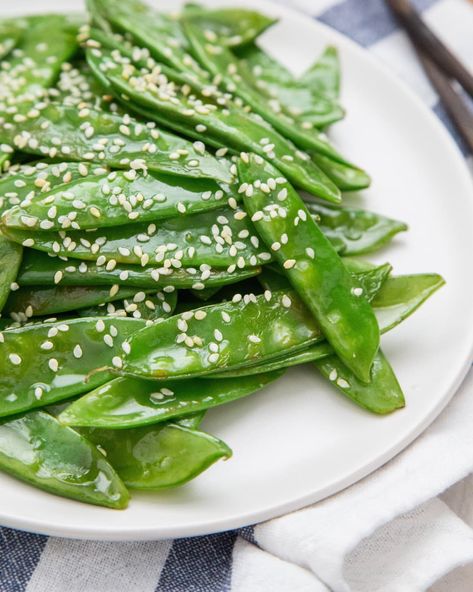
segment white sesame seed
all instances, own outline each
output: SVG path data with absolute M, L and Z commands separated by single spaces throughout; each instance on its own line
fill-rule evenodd
M 254 335 L 249 335 L 248 340 L 251 342 L 256 344 L 261 342 L 261 340 L 258 336 Z
M 111 335 L 107 334 L 105 334 L 103 338 L 104 343 L 108 346 L 111 347 L 115 346 L 114 345 L 113 339 Z
M 352 288 L 351 293 L 352 291 L 352 294 L 358 297 L 362 295 L 363 293 L 363 289 L 360 287 L 355 287 L 357 288 Z
M 22 359 L 18 354 L 12 353 L 14 354 L 9 354 L 9 358 L 10 362 L 14 365 L 19 365 L 22 363 Z
M 54 372 L 57 372 L 59 367 L 58 359 L 52 358 L 48 361 L 48 365 L 50 369 Z
M 339 387 L 345 389 L 350 387 L 350 385 L 345 379 L 341 378 L 339 378 L 336 383 Z
M 98 332 L 100 333 L 104 331 L 105 329 L 105 324 L 103 320 L 99 319 L 96 324 L 95 327 L 97 331 Z
M 282 304 L 285 308 L 289 308 L 291 306 L 292 302 L 290 298 L 286 295 L 285 294 L 282 298 Z
M 329 379 L 330 381 L 334 381 L 336 380 L 338 376 L 337 371 L 336 369 L 332 369 L 329 375 Z
M 283 266 L 285 269 L 289 269 L 293 268 L 296 264 L 296 260 L 294 259 L 289 259 L 284 262 Z
M 40 345 L 40 349 L 47 351 L 51 350 L 54 348 L 54 344 L 52 342 L 47 340 Z
M 117 368 L 121 368 L 123 366 L 123 362 L 121 358 L 118 356 L 114 356 L 112 359 L 112 365 Z
M 82 357 L 83 353 L 81 346 L 78 344 L 74 347 L 73 351 L 73 355 L 76 359 L 80 359 Z

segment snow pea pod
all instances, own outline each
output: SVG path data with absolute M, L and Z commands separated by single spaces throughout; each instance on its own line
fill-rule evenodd
M 261 295 L 247 295 L 243 298 L 239 294 L 233 301 L 205 307 L 174 316 L 158 324 L 143 329 L 130 340 L 129 350 L 123 357 L 122 374 L 152 379 L 181 378 L 206 374 L 226 368 L 256 364 L 280 355 L 282 351 L 296 351 L 324 339 L 315 321 L 293 292 Z
M 326 88 L 311 81 L 295 77 L 285 67 L 265 52 L 262 48 L 255 44 L 251 44 L 236 50 L 236 55 L 253 77 L 255 86 L 264 90 L 280 102 L 293 117 L 303 116 L 305 120 L 311 122 L 315 127 L 323 128 L 343 118 L 345 112 L 338 102 L 338 91 L 334 93 L 328 84 Z
M 43 103 L 27 103 L 17 105 L 15 110 L 0 110 L 0 141 L 9 144 L 25 152 L 55 159 L 66 159 L 99 163 L 126 170 L 133 164 L 138 167 L 144 166 L 153 171 L 194 178 L 207 178 L 227 183 L 232 181 L 232 176 L 226 166 L 208 152 L 196 150 L 192 143 L 173 134 L 156 129 L 155 124 L 139 122 L 127 115 L 121 116 L 91 108 L 79 109 L 72 106 Z
M 210 179 L 195 179 L 158 174 L 149 174 L 133 170 L 108 172 L 102 169 L 102 175 L 84 176 L 64 185 L 60 185 L 24 199 L 22 203 L 14 207 L 3 216 L 3 223 L 7 226 L 13 228 L 48 230 L 58 230 L 70 228 L 83 229 L 113 227 L 135 222 L 155 221 L 185 215 L 213 210 L 220 207 L 230 199 L 234 202 L 239 199 L 239 194 L 227 185 L 220 186 Z M 84 163 L 81 170 L 89 171 Z
M 0 233 L 0 312 L 2 311 L 9 296 L 11 288 L 17 278 L 18 271 L 22 260 L 23 250 L 21 246 L 11 242 L 2 235 Z
M 309 86 L 317 92 L 331 98 L 338 98 L 340 91 L 340 81 L 341 77 L 340 62 L 337 48 L 333 46 L 327 46 L 322 54 L 314 64 L 299 79 L 302 84 Z
M 349 273 L 338 255 L 312 218 L 300 197 L 288 183 L 277 184 L 278 171 L 268 163 L 253 154 L 244 161 L 240 159 L 238 165 L 241 183 L 245 183 L 244 204 L 261 238 L 274 253 L 276 259 L 284 269 L 290 282 L 297 290 L 301 298 L 317 320 L 326 337 L 345 364 L 362 380 L 369 381 L 371 364 L 379 346 L 379 330 L 375 316 L 358 283 Z M 260 182 L 255 185 L 255 178 Z
M 277 22 L 277 19 L 270 17 L 259 12 L 242 8 L 224 8 L 208 9 L 196 4 L 187 4 L 184 8 L 183 12 L 184 16 L 202 15 L 212 22 L 212 30 L 214 30 L 224 45 L 231 48 L 241 48 L 251 43 L 267 29 Z
M 161 120 L 165 117 L 169 127 L 173 128 L 175 121 L 182 132 L 182 124 L 194 126 L 210 137 L 236 150 L 249 150 L 270 157 L 281 170 L 296 185 L 315 195 L 334 202 L 340 201 L 340 191 L 308 157 L 261 119 L 229 103 L 223 108 L 218 104 L 212 102 L 212 98 L 197 94 L 187 95 L 183 92 L 182 87 L 167 79 L 157 65 L 152 71 L 144 68 L 138 68 L 117 50 L 110 51 L 102 48 L 93 54 L 87 49 L 87 58 L 94 72 L 100 70 L 109 82 L 115 94 L 132 108 L 134 104 L 146 109 L 150 116 L 156 111 Z
M 94 372 L 88 379 L 88 374 L 97 368 L 113 366 L 113 359 L 121 353 L 121 343 L 135 332 L 145 326 L 145 322 L 137 319 L 101 318 L 84 318 L 51 323 L 33 324 L 17 329 L 7 329 L 0 334 L 0 388 L 2 394 L 0 398 L 0 416 L 12 415 L 80 394 L 108 381 L 111 377 L 109 372 Z
M 206 79 L 207 75 L 200 67 L 189 51 L 189 46 L 185 36 L 182 32 L 179 20 L 170 15 L 157 11 L 147 4 L 136 0 L 129 0 L 125 2 L 118 0 L 88 0 L 88 10 L 94 17 L 98 13 L 102 19 L 106 21 L 105 28 L 100 20 L 97 24 L 107 32 L 113 30 L 130 35 L 137 44 L 147 48 L 152 56 L 159 61 L 178 71 L 189 72 L 200 78 Z
M 371 371 L 371 380 L 369 384 L 360 381 L 340 360 L 336 355 L 327 356 L 314 362 L 315 366 L 325 378 L 345 396 L 349 398 L 362 407 L 378 414 L 387 414 L 405 406 L 404 394 L 388 361 L 380 349 L 375 356 Z
M 342 240 L 344 244 L 343 255 L 358 255 L 368 253 L 384 245 L 395 235 L 408 229 L 407 224 L 370 211 L 349 207 L 335 207 L 313 202 L 306 202 L 306 207 L 312 215 L 317 217 L 316 220 L 326 236 L 330 239 L 336 238 Z
M 142 267 L 135 265 L 118 264 L 112 267 L 105 264 L 99 265 L 95 263 L 57 257 L 51 257 L 44 253 L 27 248 L 17 278 L 17 283 L 21 286 L 39 286 L 54 285 L 75 286 L 114 285 L 132 286 L 152 289 L 162 287 L 166 291 L 172 287 L 202 290 L 207 287 L 220 286 L 232 284 L 260 273 L 261 267 L 237 268 L 233 270 L 215 269 L 205 265 L 201 268 Z
M 394 276 L 387 279 L 376 294 L 373 294 L 373 307 L 382 335 L 394 328 L 409 316 L 438 289 L 445 283 L 441 276 L 434 274 L 417 274 L 419 275 Z M 334 354 L 333 348 L 324 341 L 299 352 L 288 354 L 262 364 L 219 373 L 215 373 L 205 376 L 205 378 L 240 376 L 246 376 L 301 364 L 320 359 Z M 345 367 L 345 372 L 349 371 Z
M 45 88 L 53 84 L 58 76 L 62 63 L 68 60 L 79 48 L 76 40 L 77 26 L 68 16 L 57 14 L 31 16 L 21 20 L 26 28 L 16 48 L 0 65 L 0 102 L 11 103 L 21 100 L 38 98 L 44 95 Z M 50 34 L 54 29 L 54 35 Z
M 8 238 L 25 246 L 51 254 L 89 261 L 103 261 L 98 265 L 104 265 L 107 261 L 145 266 L 196 267 L 203 265 L 222 267 L 237 266 L 241 269 L 248 266 L 253 267 L 270 260 L 271 256 L 263 246 L 259 247 L 259 241 L 251 224 L 244 220 L 246 213 L 240 209 L 223 208 L 216 211 L 176 217 L 149 224 L 144 223 L 105 228 L 89 231 L 79 230 L 61 231 L 57 232 L 24 230 L 8 226 L 12 214 L 14 208 L 3 215 L 1 223 L 2 232 Z
M 108 172 L 105 167 L 88 163 L 77 163 L 73 162 L 51 163 L 40 162 L 35 164 L 17 165 L 10 167 L 9 172 L 0 178 L 0 209 L 2 213 L 8 209 L 17 206 L 25 200 L 28 201 L 38 199 L 44 193 L 76 181 L 84 177 L 84 175 L 99 176 Z
M 191 413 L 204 410 L 242 398 L 259 390 L 283 375 L 283 369 L 275 372 L 240 378 L 225 378 L 211 381 L 194 379 L 156 383 L 152 381 L 128 377 L 120 377 L 76 400 L 61 413 L 59 419 L 64 425 L 100 427 L 110 429 L 137 427 L 169 420 Z
M 0 469 L 39 488 L 59 496 L 70 498 L 87 503 L 118 509 L 126 508 L 129 498 L 128 491 L 112 466 L 92 443 L 70 428 L 62 425 L 53 417 L 43 411 L 35 411 L 0 424 Z
M 106 451 L 106 456 L 128 488 L 143 490 L 158 490 L 181 485 L 193 479 L 220 459 L 229 459 L 233 453 L 224 442 L 209 434 L 174 423 L 160 425 L 124 430 L 112 430 L 93 428 L 83 428 L 81 431 L 86 437 Z
M 438 274 L 410 274 L 412 275 L 394 276 L 388 279 L 379 292 L 373 299 L 372 304 L 375 310 L 378 322 L 383 332 L 387 331 L 393 328 L 413 313 L 428 298 L 441 287 L 445 284 L 445 280 Z
M 164 319 L 172 315 L 177 303 L 177 292 L 159 292 L 151 294 L 147 294 L 143 291 L 135 292 L 135 297 L 108 303 L 106 307 L 102 304 L 97 306 L 81 309 L 77 311 L 78 316 L 100 316 L 105 315 L 109 316 L 128 317 L 155 321 Z
M 21 288 L 11 293 L 3 310 L 15 318 L 19 316 L 25 319 L 35 316 L 50 316 L 54 314 L 63 313 L 124 299 L 128 299 L 132 302 L 137 293 L 140 301 L 146 294 L 136 288 L 120 286 L 116 289 L 111 290 L 108 286 L 36 286 Z M 102 316 L 99 314 L 87 316 Z
M 309 121 L 305 122 L 302 116 L 296 119 L 286 112 L 280 103 L 275 99 L 260 86 L 258 90 L 254 87 L 251 74 L 245 69 L 243 64 L 236 59 L 229 49 L 224 48 L 212 25 L 212 21 L 205 16 L 198 16 L 183 19 L 183 28 L 191 45 L 201 64 L 206 69 L 215 77 L 220 77 L 228 90 L 237 95 L 276 130 L 285 137 L 291 140 L 303 149 L 316 152 L 342 163 L 347 163 L 346 159 L 311 125 Z

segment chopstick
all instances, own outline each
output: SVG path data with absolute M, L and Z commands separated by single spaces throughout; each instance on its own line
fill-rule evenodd
M 416 10 L 408 0 L 385 0 L 388 4 L 408 34 L 415 48 L 427 75 L 440 97 L 449 115 L 471 151 L 473 152 L 473 115 L 461 96 L 451 83 L 456 80 L 473 99 L 473 76 L 427 25 Z

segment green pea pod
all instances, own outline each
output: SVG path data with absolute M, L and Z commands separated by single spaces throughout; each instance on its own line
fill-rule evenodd
M 348 259 L 344 258 L 343 263 L 358 282 L 363 290 L 366 298 L 371 301 L 379 291 L 386 281 L 392 270 L 392 266 L 388 263 L 362 270 L 357 270 L 354 263 Z M 273 269 L 273 265 L 265 267 L 262 273 L 258 276 L 258 280 L 265 289 L 274 290 L 286 290 L 290 289 L 290 284 L 285 276 L 281 274 L 279 269 Z
M 269 17 L 259 12 L 242 8 L 226 8 L 208 9 L 201 6 L 188 4 L 184 8 L 184 16 L 202 15 L 212 23 L 212 30 L 214 30 L 225 46 L 232 48 L 241 48 L 251 43 L 267 29 L 277 22 L 277 19 Z
M 154 124 L 141 123 L 126 115 L 121 116 L 90 108 L 82 110 L 69 106 L 54 104 L 33 105 L 26 103 L 17 107 L 19 114 L 23 116 L 20 122 L 15 114 L 7 110 L 0 111 L 0 140 L 30 154 L 46 155 L 53 159 L 66 159 L 99 163 L 122 169 L 128 169 L 131 163 L 145 166 L 151 171 L 195 178 L 207 178 L 226 183 L 232 182 L 232 176 L 227 168 L 212 155 L 195 149 L 191 142 L 167 132 L 157 130 Z M 57 145 L 57 138 L 61 138 L 61 143 Z
M 396 276 L 390 278 L 375 297 L 372 302 L 380 326 L 383 332 L 392 329 L 409 316 L 426 300 L 436 291 L 445 284 L 445 280 L 438 274 L 414 274 L 410 275 Z
M 109 316 L 128 317 L 155 321 L 164 319 L 172 315 L 177 303 L 177 292 L 158 292 L 154 294 L 146 294 L 141 290 L 132 298 L 122 300 L 107 304 L 106 308 L 102 305 L 82 309 L 77 311 L 77 315 L 82 317 L 87 316 L 100 316 L 105 315 Z
M 227 378 L 237 379 L 279 371 L 291 367 L 311 362 L 333 355 L 333 348 L 325 342 L 321 342 L 299 352 L 289 354 L 263 363 L 259 365 L 244 367 L 233 370 L 228 370 L 224 372 L 213 373 L 202 377 L 203 379 L 216 380 Z
M 135 67 L 126 56 L 122 56 L 118 50 L 110 51 L 102 47 L 96 55 L 87 49 L 87 58 L 94 72 L 100 70 L 106 77 L 114 92 L 132 108 L 136 104 L 151 114 L 155 112 L 162 118 L 166 118 L 169 127 L 173 128 L 175 121 L 181 132 L 182 124 L 195 126 L 208 136 L 236 150 L 249 150 L 266 155 L 272 155 L 275 163 L 296 185 L 327 200 L 336 202 L 340 201 L 340 191 L 310 159 L 264 121 L 228 103 L 225 108 L 211 102 L 211 97 L 186 95 L 178 85 L 173 84 L 173 101 L 168 100 L 169 83 L 164 75 L 159 76 L 163 89 L 146 81 L 154 75 L 144 69 Z
M 198 269 L 189 267 L 173 268 L 119 264 L 107 268 L 106 264 L 98 265 L 94 263 L 59 257 L 51 257 L 46 254 L 27 248 L 16 280 L 20 286 L 43 286 L 60 284 L 64 286 L 93 286 L 97 285 L 108 286 L 122 285 L 153 289 L 162 287 L 165 291 L 170 287 L 200 290 L 210 287 L 222 286 L 235 283 L 244 279 L 256 276 L 262 271 L 260 267 L 237 268 L 233 270 L 213 269 L 206 266 L 202 269 Z
M 121 344 L 135 332 L 145 326 L 145 322 L 137 319 L 101 318 L 84 318 L 51 323 L 34 324 L 16 329 L 7 329 L 0 334 L 0 389 L 2 394 L 0 398 L 0 416 L 12 415 L 80 394 L 108 381 L 111 377 L 109 372 L 92 372 L 97 369 L 112 366 L 115 359 L 121 353 Z
M 322 339 L 322 334 L 310 314 L 292 292 L 287 294 L 275 293 L 269 296 L 248 296 L 243 299 L 204 307 L 196 311 L 189 311 L 142 330 L 130 342 L 130 351 L 123 356 L 122 374 L 153 379 L 182 378 L 207 374 L 214 371 L 221 371 L 225 368 L 256 364 L 280 355 L 282 350 L 289 352 L 299 350 Z
M 147 48 L 154 58 L 178 71 L 187 71 L 205 79 L 206 74 L 192 56 L 186 39 L 183 33 L 178 19 L 172 16 L 156 10 L 147 4 L 136 0 L 129 0 L 125 2 L 118 0 L 88 0 L 88 11 L 93 15 L 99 14 L 107 23 L 104 27 L 99 20 L 98 24 L 107 32 L 112 29 L 130 35 L 136 43 Z
M 41 411 L 36 411 L 0 424 L 0 469 L 16 477 L 50 493 L 88 503 L 122 510 L 127 506 L 129 498 L 128 491 L 112 466 L 98 450 L 86 439 L 70 428 L 62 425 L 50 415 Z
M 100 427 L 117 429 L 141 426 L 165 421 L 230 402 L 252 394 L 282 376 L 284 372 L 280 370 L 273 373 L 260 374 L 255 376 L 207 381 L 194 379 L 162 383 L 127 377 L 119 377 L 75 401 L 58 417 L 61 422 L 68 425 Z
M 379 330 L 375 316 L 358 283 L 349 273 L 338 255 L 312 218 L 300 197 L 288 183 L 277 183 L 278 171 L 265 161 L 252 155 L 247 163 L 240 159 L 238 164 L 241 181 L 245 189 L 244 204 L 260 236 L 267 246 L 273 250 L 276 259 L 286 271 L 288 278 L 318 322 L 327 339 L 344 362 L 360 379 L 368 382 L 370 378 L 370 369 L 379 345 Z M 254 178 L 260 182 L 255 187 Z
M 311 152 L 311 159 L 339 189 L 344 192 L 357 191 L 369 187 L 371 183 L 371 178 L 364 170 L 352 164 L 337 162 L 323 155 Z
M 0 234 L 0 312 L 2 311 L 9 296 L 12 284 L 16 281 L 22 258 L 23 250 L 21 246 L 11 242 Z
M 88 231 L 84 230 L 72 230 L 55 232 L 20 229 L 8 226 L 11 216 L 17 216 L 13 208 L 4 214 L 1 224 L 2 233 L 9 239 L 28 247 L 55 255 L 90 261 L 113 261 L 121 263 L 145 266 L 166 266 L 165 261 L 172 262 L 172 267 L 198 267 L 203 264 L 208 266 L 225 267 L 238 264 L 239 268 L 256 266 L 271 259 L 271 256 L 263 246 L 259 249 L 259 241 L 251 224 L 242 218 L 247 214 L 241 209 L 222 208 L 216 211 L 175 217 L 155 223 L 140 223 Z
M 411 315 L 428 298 L 445 283 L 441 276 L 434 274 L 421 274 L 408 276 L 395 276 L 387 279 L 374 297 L 373 306 L 382 333 L 389 331 Z M 264 372 L 270 372 L 281 368 L 293 366 L 317 360 L 333 354 L 333 348 L 325 342 L 314 345 L 300 352 L 292 353 L 258 365 L 207 375 L 206 378 L 218 378 L 247 376 Z
M 59 74 L 62 63 L 68 60 L 79 48 L 76 39 L 77 27 L 68 16 L 57 14 L 31 16 L 22 20 L 25 27 L 25 32 L 21 37 L 15 51 L 8 56 L 0 71 L 0 101 L 34 100 L 44 95 L 44 89 L 53 84 Z M 50 35 L 53 29 L 55 35 Z
M 65 190 L 65 185 L 83 179 L 84 175 L 99 176 L 108 172 L 105 167 L 88 163 L 77 163 L 73 162 L 51 163 L 40 162 L 35 164 L 15 165 L 10 168 L 7 174 L 0 178 L 0 211 L 3 212 L 26 201 L 39 199 L 44 192 L 55 190 L 62 186 L 62 190 Z
M 183 28 L 191 45 L 201 64 L 215 77 L 220 77 L 229 91 L 237 95 L 281 134 L 292 141 L 303 149 L 317 152 L 342 163 L 347 163 L 346 159 L 333 148 L 325 138 L 321 136 L 316 128 L 308 129 L 302 115 L 296 119 L 282 109 L 281 104 L 260 86 L 257 90 L 253 85 L 253 80 L 249 71 L 235 57 L 230 50 L 225 48 L 212 26 L 212 22 L 206 15 L 183 19 Z
M 325 357 L 314 362 L 315 366 L 330 383 L 346 396 L 362 407 L 378 414 L 387 414 L 405 406 L 404 394 L 388 361 L 380 349 L 374 359 L 371 371 L 371 380 L 369 384 L 362 382 L 334 355 Z
M 341 77 L 340 62 L 337 48 L 333 46 L 327 46 L 322 54 L 314 64 L 299 79 L 301 84 L 311 87 L 316 92 L 333 99 L 339 98 L 340 90 L 340 81 Z
M 27 198 L 19 205 L 6 212 L 2 222 L 8 227 L 32 230 L 88 229 L 120 226 L 135 222 L 153 221 L 213 210 L 220 207 L 230 199 L 234 202 L 240 197 L 225 184 L 222 190 L 217 183 L 208 179 L 194 179 L 181 177 L 142 173 L 132 170 L 126 172 L 116 171 L 99 175 L 85 176 L 65 185 L 61 185 Z
M 387 243 L 393 236 L 408 229 L 407 224 L 369 211 L 350 207 L 338 207 L 325 205 L 313 202 L 306 202 L 306 206 L 310 213 L 315 216 L 320 227 L 328 239 L 342 239 L 344 246 L 343 255 L 358 255 L 372 252 Z
M 165 424 L 125 430 L 104 430 L 92 428 L 82 430 L 89 439 L 106 451 L 108 459 L 129 489 L 158 490 L 181 485 L 193 479 L 220 459 L 229 459 L 233 453 L 224 442 L 208 434 L 176 424 Z
M 103 306 L 108 303 L 119 301 L 120 306 L 134 313 L 138 310 L 147 308 L 153 311 L 153 316 L 162 317 L 166 311 L 170 313 L 174 308 L 176 300 L 176 292 L 169 293 L 159 292 L 155 296 L 147 291 L 140 291 L 136 288 L 120 286 L 110 288 L 105 286 L 38 286 L 31 288 L 25 287 L 11 293 L 4 310 L 14 318 L 23 321 L 33 316 L 46 316 L 73 311 L 81 309 L 81 316 L 101 316 L 105 314 Z M 142 316 L 137 318 L 146 318 Z

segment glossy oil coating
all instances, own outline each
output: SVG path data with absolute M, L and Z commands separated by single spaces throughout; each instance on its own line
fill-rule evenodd
M 114 469 L 96 447 L 72 429 L 62 425 L 53 416 L 41 411 L 36 411 L 0 424 L 0 469 L 39 488 L 54 494 L 84 502 L 119 509 L 126 508 L 130 495 Z

